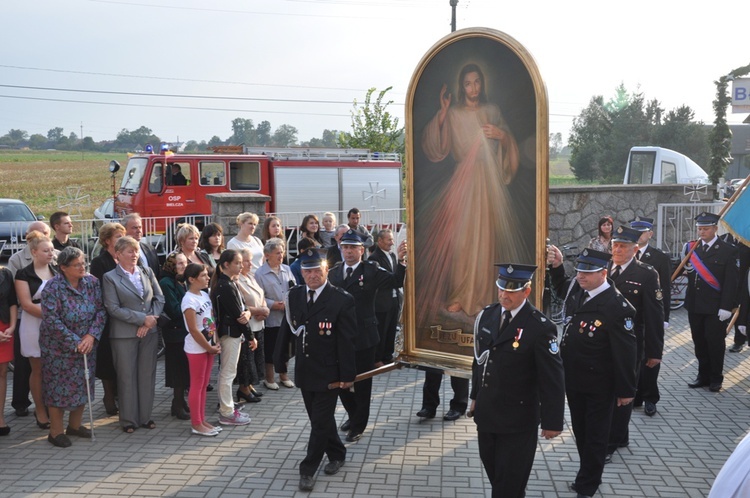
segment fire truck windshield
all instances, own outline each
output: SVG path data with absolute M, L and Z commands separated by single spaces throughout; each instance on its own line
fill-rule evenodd
M 132 157 L 129 161 L 125 170 L 120 190 L 126 192 L 134 193 L 139 191 L 148 160 L 146 157 Z

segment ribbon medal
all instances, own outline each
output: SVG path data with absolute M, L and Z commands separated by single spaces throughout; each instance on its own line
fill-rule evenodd
M 520 345 L 520 343 L 519 342 L 521 338 L 523 333 L 523 329 L 519 328 L 512 344 L 514 350 L 517 350 Z
M 359 286 L 362 287 L 363 287 L 364 283 L 363 282 L 363 275 L 360 275 L 359 278 Z
M 324 335 L 331 335 L 331 330 L 332 326 L 331 322 L 330 322 L 326 320 L 324 321 L 319 323 L 319 333 L 321 336 Z

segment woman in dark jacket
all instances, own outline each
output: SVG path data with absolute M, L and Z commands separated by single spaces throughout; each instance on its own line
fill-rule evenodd
M 227 249 L 220 256 L 216 270 L 211 280 L 210 295 L 213 309 L 216 320 L 221 352 L 221 363 L 219 375 L 219 387 L 220 415 L 219 420 L 222 425 L 247 425 L 250 421 L 250 417 L 235 410 L 232 391 L 233 381 L 236 375 L 243 334 L 247 340 L 249 347 L 254 351 L 257 347 L 257 342 L 249 325 L 251 313 L 244 304 L 242 296 L 237 285 L 237 281 L 242 269 L 242 255 L 236 250 Z
M 185 392 L 189 385 L 189 365 L 184 351 L 185 339 L 187 331 L 181 310 L 181 302 L 186 293 L 185 285 L 176 279 L 183 274 L 188 263 L 185 254 L 174 252 L 167 256 L 162 269 L 163 276 L 159 282 L 165 298 L 165 304 L 161 320 L 168 317 L 168 322 L 162 324 L 162 333 L 165 344 L 165 386 L 173 388 L 174 394 L 171 407 L 171 415 L 181 420 L 190 420 L 189 409 L 185 400 Z
M 96 371 L 94 375 L 101 380 L 104 392 L 103 401 L 106 413 L 111 416 L 118 414 L 118 408 L 115 400 L 117 392 L 117 378 L 112 355 L 109 333 L 109 319 L 107 315 L 107 320 L 100 339 L 96 347 L 97 353 Z M 125 229 L 120 223 L 106 223 L 99 229 L 99 243 L 102 247 L 101 252 L 90 262 L 90 273 L 101 282 L 104 274 L 112 270 L 117 266 L 114 248 L 116 241 L 127 233 Z

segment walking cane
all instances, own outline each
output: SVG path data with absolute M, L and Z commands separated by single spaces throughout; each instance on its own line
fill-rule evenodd
M 87 358 L 87 354 L 83 355 L 85 373 L 84 374 L 85 378 L 87 395 L 89 412 L 90 417 L 90 421 L 91 441 L 95 441 L 94 428 L 93 415 L 91 402 L 90 381 L 90 374 L 88 366 Z

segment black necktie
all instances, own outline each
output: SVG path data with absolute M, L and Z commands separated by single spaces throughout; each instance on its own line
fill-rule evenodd
M 310 305 L 314 304 L 315 298 L 315 290 L 309 290 L 308 293 L 308 305 Z
M 590 294 L 586 291 L 584 291 L 581 301 L 581 305 L 582 305 L 590 298 Z
M 353 268 L 351 267 L 347 267 L 346 270 L 346 280 L 349 280 L 352 275 L 353 271 Z
M 507 328 L 512 318 L 511 312 L 507 309 L 503 314 L 503 320 L 500 328 L 500 332 L 501 332 Z
M 704 254 L 706 254 L 708 252 L 709 248 L 709 244 L 705 243 L 702 245 L 703 253 Z
M 614 269 L 612 273 L 611 277 L 613 280 L 619 277 L 621 268 L 618 264 Z
M 640 261 L 641 260 L 641 256 L 642 252 L 641 250 L 638 250 L 635 255 L 636 259 Z

